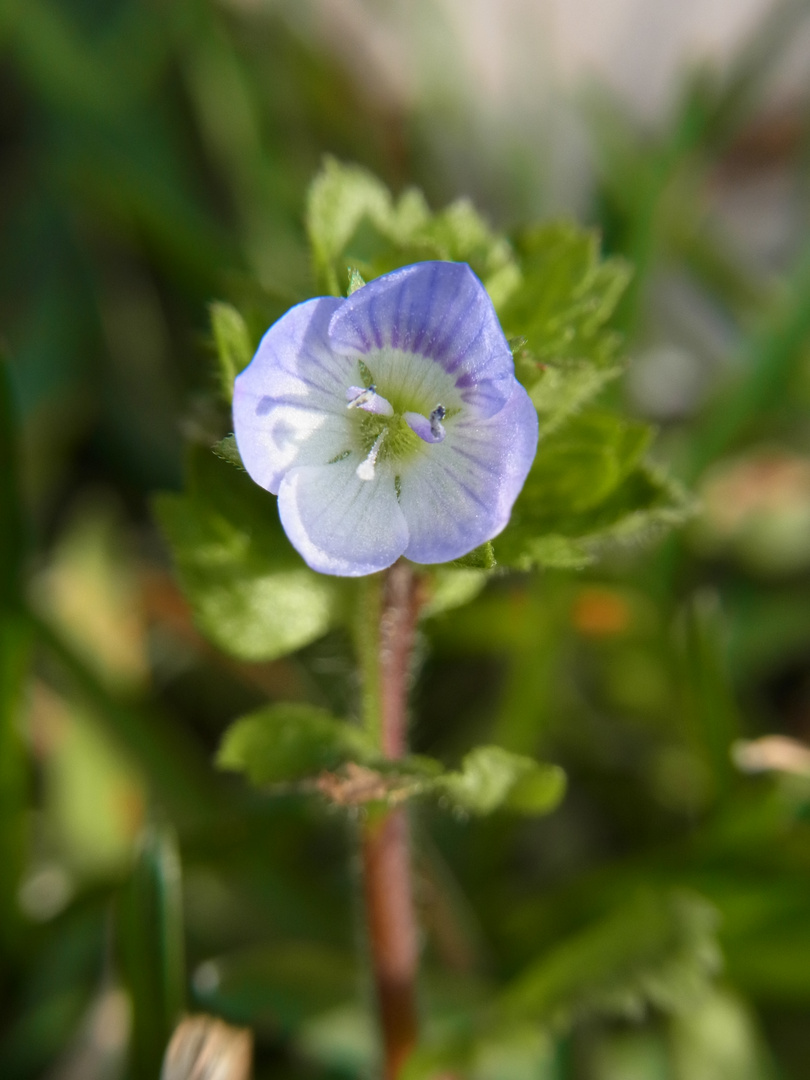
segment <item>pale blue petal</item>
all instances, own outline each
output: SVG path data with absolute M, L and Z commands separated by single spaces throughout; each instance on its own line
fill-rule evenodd
M 235 380 L 233 407 L 234 432 L 242 461 L 254 482 L 276 494 L 285 472 L 294 466 L 324 464 L 350 447 L 350 429 L 346 414 L 345 389 L 357 365 L 332 350 L 327 337 L 329 321 L 343 301 L 333 298 L 322 298 L 308 301 L 291 309 L 266 332 L 251 363 Z
M 486 290 L 468 265 L 462 263 L 424 262 L 397 270 L 373 281 L 355 292 L 335 311 L 330 324 L 330 340 L 335 350 L 349 357 L 368 356 L 383 349 L 392 349 L 423 356 L 439 365 L 452 379 L 462 401 L 483 417 L 491 416 L 501 409 L 510 395 L 514 376 L 514 367 L 511 353 Z
M 319 572 L 343 576 L 361 576 L 385 569 L 398 559 L 408 545 L 408 529 L 397 501 L 393 473 L 379 467 L 374 481 L 363 481 L 356 474 L 356 460 L 347 459 L 327 466 L 294 468 L 283 477 L 279 492 L 279 510 L 282 524 L 289 539 L 311 568 Z
M 418 457 L 409 468 L 402 468 L 400 478 L 400 507 L 407 523 L 410 539 L 405 552 L 406 557 L 418 563 L 440 563 L 458 558 L 500 533 L 507 524 L 513 504 L 522 487 L 535 456 L 538 436 L 537 413 L 524 388 L 515 381 L 513 391 L 504 408 L 495 416 L 482 420 L 455 418 L 444 441 L 432 446 Z

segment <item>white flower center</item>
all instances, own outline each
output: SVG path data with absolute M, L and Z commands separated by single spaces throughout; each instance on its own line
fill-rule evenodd
M 431 393 L 452 394 L 452 383 L 425 358 L 407 354 L 397 355 L 392 351 L 377 358 L 385 376 L 388 398 L 379 392 L 371 372 L 365 363 L 360 362 L 360 373 L 365 385 L 351 385 L 346 390 L 346 408 L 357 416 L 355 428 L 360 447 L 366 456 L 356 468 L 359 479 L 370 481 L 375 478 L 378 460 L 404 460 L 418 454 L 426 445 L 441 443 L 446 435 L 443 420 L 457 412 L 457 408 L 449 410 L 440 402 L 429 413 L 425 405 Z

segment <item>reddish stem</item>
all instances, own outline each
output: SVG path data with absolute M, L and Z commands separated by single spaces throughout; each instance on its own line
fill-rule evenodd
M 408 819 L 404 808 L 399 808 L 372 818 L 364 825 L 362 847 L 366 907 L 374 976 L 383 1038 L 385 1080 L 396 1080 L 417 1039 L 416 983 L 418 952 L 410 869 Z M 380 620 L 379 646 L 381 745 L 384 754 L 392 760 L 403 756 L 407 749 L 407 696 L 415 629 L 422 600 L 420 585 L 407 563 L 398 563 L 390 570 L 385 583 Z

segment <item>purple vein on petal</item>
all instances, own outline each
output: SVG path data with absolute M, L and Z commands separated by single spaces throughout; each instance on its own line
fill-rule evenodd
M 452 354 L 452 343 L 458 334 L 459 328 L 468 317 L 473 306 L 471 300 L 463 306 L 441 341 L 435 343 L 433 356 L 443 367 L 448 374 L 453 374 L 463 359 L 480 336 L 483 328 L 483 318 L 475 333 L 469 340 L 463 349 L 457 350 L 454 356 Z
M 367 319 L 372 332 L 374 345 L 379 349 L 383 344 L 383 339 L 379 327 L 377 319 L 376 306 L 379 300 L 378 295 L 373 295 L 370 299 L 367 306 Z
M 480 496 L 465 480 L 461 479 L 454 470 L 448 469 L 448 473 L 459 487 L 468 494 L 469 498 L 484 510 L 488 514 L 492 514 L 493 506 L 483 501 Z
M 412 351 L 417 353 L 421 351 L 425 336 L 428 331 L 432 319 L 437 293 L 436 284 L 436 280 L 438 273 L 438 264 L 433 264 L 430 269 L 430 275 L 429 284 L 427 290 L 429 299 L 427 307 L 423 314 L 419 328 L 415 338 L 412 344 Z
M 402 309 L 405 297 L 406 290 L 400 289 L 398 292 L 391 328 L 391 344 L 393 348 L 400 349 L 400 333 L 402 321 Z

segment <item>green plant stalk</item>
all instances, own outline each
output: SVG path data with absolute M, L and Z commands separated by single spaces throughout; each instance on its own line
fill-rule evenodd
M 396 1080 L 417 1041 L 416 983 L 418 963 L 418 948 L 411 879 L 408 818 L 403 807 L 381 812 L 370 810 L 362 828 L 361 846 L 366 919 L 382 1038 L 385 1080 Z M 407 753 L 407 703 L 414 635 L 422 601 L 420 583 L 410 566 L 401 560 L 385 574 L 366 579 L 357 636 L 363 687 L 364 722 L 385 756 L 394 760 Z

